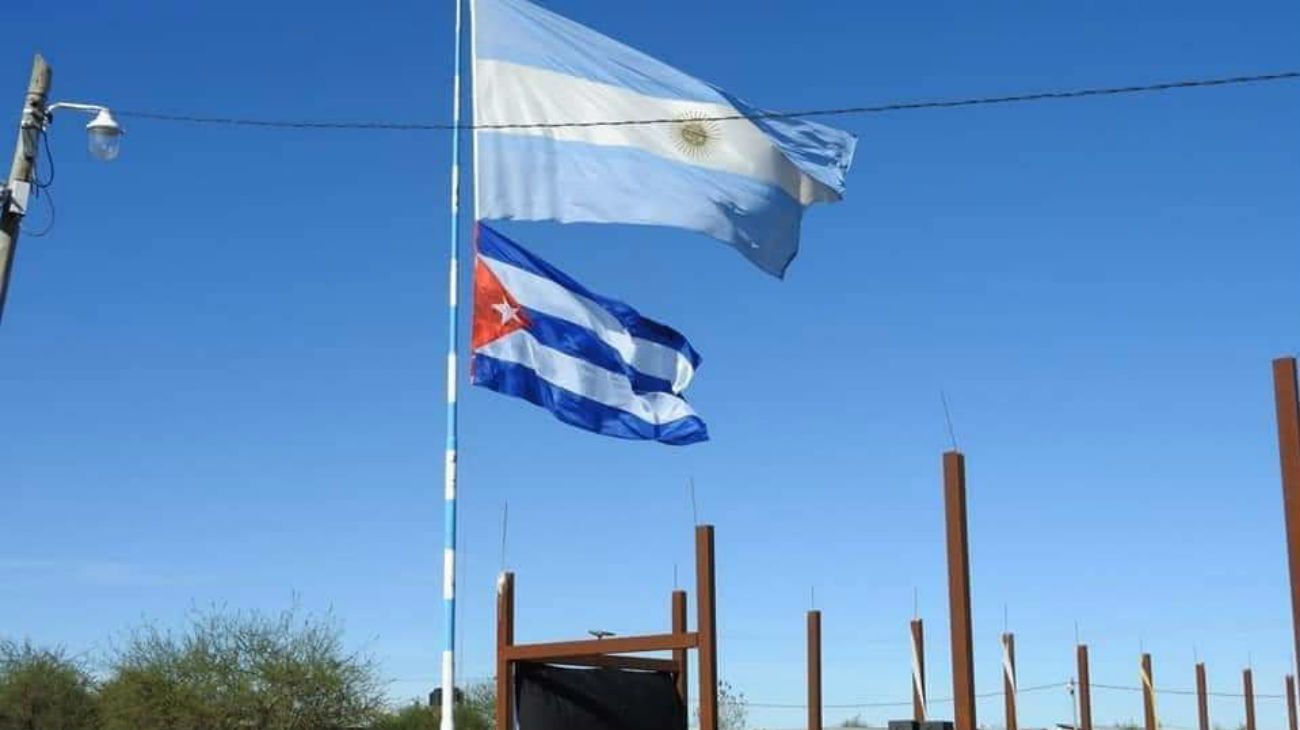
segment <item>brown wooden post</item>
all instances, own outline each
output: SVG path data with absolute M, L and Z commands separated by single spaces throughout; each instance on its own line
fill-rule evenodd
M 1002 640 L 1004 653 L 1003 658 L 1004 693 L 1005 723 L 1006 730 L 1018 730 L 1016 699 L 1017 689 L 1015 667 L 1015 652 L 1014 635 L 1010 633 L 1003 633 Z
M 1256 730 L 1256 721 L 1255 704 L 1253 680 L 1253 674 L 1252 669 L 1248 668 L 1243 671 L 1243 693 L 1245 708 L 1245 730 Z
M 956 450 L 945 453 L 943 457 L 946 531 L 952 652 L 955 730 L 976 730 L 976 712 L 974 686 L 971 601 L 964 456 Z
M 1143 653 L 1141 657 L 1141 668 L 1140 677 L 1142 686 L 1144 703 L 1144 718 L 1146 730 L 1159 730 L 1158 725 L 1155 690 L 1151 654 Z
M 807 662 L 808 730 L 823 730 L 822 721 L 821 643 L 821 611 L 811 609 L 807 614 Z
M 1197 663 L 1195 667 L 1196 679 L 1196 687 L 1198 707 L 1198 730 L 1211 730 L 1210 725 L 1208 705 L 1208 687 L 1206 675 L 1205 663 Z
M 511 663 L 506 656 L 506 649 L 514 644 L 514 573 L 505 571 L 499 578 L 497 596 L 497 644 L 496 667 L 496 728 L 513 728 L 514 700 Z
M 717 662 L 716 609 L 714 563 L 714 528 L 710 525 L 701 525 L 696 527 L 696 553 L 698 660 L 699 684 L 699 730 L 719 730 Z
M 1279 449 L 1282 477 L 1293 617 L 1293 636 L 1295 644 L 1295 656 L 1300 656 L 1300 400 L 1297 383 L 1297 363 L 1294 357 L 1274 359 L 1273 366 Z
M 673 661 L 677 668 L 676 687 L 682 705 L 689 710 L 688 659 L 688 649 L 679 649 L 672 652 Z M 671 622 L 673 634 L 683 634 L 687 632 L 687 599 L 686 592 L 682 590 L 674 590 L 672 594 L 671 609 Z
M 1079 698 L 1080 730 L 1093 730 L 1090 686 L 1090 673 L 1088 647 L 1081 643 L 1077 648 L 1076 652 L 1079 687 Z
M 924 638 L 924 631 L 922 619 L 918 618 L 911 621 L 912 651 L 913 664 L 912 669 L 913 720 L 917 722 L 926 722 L 926 688 Z
M 1295 675 L 1287 675 L 1285 679 L 1286 691 L 1286 700 L 1288 715 L 1288 723 L 1289 730 L 1300 730 L 1297 721 L 1296 690 Z

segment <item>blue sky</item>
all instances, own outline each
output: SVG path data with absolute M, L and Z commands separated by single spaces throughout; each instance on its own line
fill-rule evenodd
M 695 477 L 701 518 L 718 525 L 723 676 L 760 704 L 802 701 L 803 619 L 812 586 L 824 616 L 827 703 L 848 704 L 908 698 L 907 626 L 915 589 L 928 627 L 934 695 L 949 687 L 939 458 L 948 441 L 938 391 L 946 390 L 968 466 L 979 690 L 997 689 L 1004 608 L 1017 635 L 1022 686 L 1061 682 L 1072 674 L 1075 622 L 1094 652 L 1094 681 L 1134 686 L 1140 647 L 1155 653 L 1158 685 L 1190 688 L 1194 650 L 1209 664 L 1213 689 L 1236 690 L 1242 665 L 1254 661 L 1259 692 L 1279 692 L 1291 649 L 1269 359 L 1300 348 L 1299 86 L 1285 83 L 1156 95 L 836 119 L 862 138 L 846 201 L 808 215 L 802 252 L 784 283 L 763 276 L 724 246 L 689 232 L 604 226 L 510 225 L 502 229 L 584 282 L 684 331 L 706 358 L 691 395 L 715 441 L 685 450 L 608 440 L 564 427 L 526 404 L 476 390 L 463 398 L 463 676 L 490 676 L 502 504 L 511 505 L 507 565 L 518 573 L 520 640 L 560 639 L 600 628 L 629 633 L 665 628 L 675 564 L 689 583 L 692 515 L 685 483 Z M 353 641 L 380 656 L 397 698 L 420 695 L 435 683 L 440 624 L 441 467 L 448 137 L 436 132 L 302 132 L 179 125 L 130 119 L 121 160 L 106 166 L 87 158 L 79 119 L 66 115 L 52 129 L 58 219 L 50 236 L 22 240 L 0 347 L 0 632 L 96 653 L 139 621 L 176 624 L 192 606 L 333 608 Z M 825 107 L 1295 69 L 1300 11 L 1293 3 L 784 3 L 552 0 L 551 7 L 771 109 Z M 16 2 L 7 7 L 0 77 L 15 116 L 33 50 L 55 66 L 55 97 L 151 111 L 286 118 L 445 121 L 449 117 L 451 2 Z M 1022 723 L 1040 726 L 1070 719 L 1064 691 L 1024 694 Z M 1137 694 L 1097 691 L 1098 720 L 1140 718 Z M 1171 695 L 1160 706 L 1168 724 L 1195 726 L 1194 702 Z M 760 726 L 798 727 L 802 711 L 754 707 Z M 1242 721 L 1239 701 L 1214 699 L 1214 720 L 1230 727 Z M 1282 727 L 1282 703 L 1260 699 L 1261 728 Z M 982 722 L 1001 723 L 1000 699 L 980 704 Z M 905 711 L 863 710 L 876 723 Z

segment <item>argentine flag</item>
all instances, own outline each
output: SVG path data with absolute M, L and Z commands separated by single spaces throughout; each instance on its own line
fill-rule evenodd
M 762 113 L 725 92 L 631 48 L 524 0 L 476 0 L 474 27 L 474 109 L 479 218 L 663 225 L 699 231 L 732 245 L 763 270 L 781 277 L 797 252 L 803 210 L 814 203 L 840 200 L 857 139 L 851 134 L 811 121 L 759 117 Z M 650 124 L 555 126 L 576 123 L 641 121 L 661 120 Z
M 583 429 L 610 436 L 684 445 L 709 439 L 705 425 L 681 396 L 700 364 L 700 358 L 681 334 L 640 314 L 626 304 L 590 292 L 580 284 L 484 224 L 476 228 L 471 383 L 526 400 L 551 411 L 560 420 Z

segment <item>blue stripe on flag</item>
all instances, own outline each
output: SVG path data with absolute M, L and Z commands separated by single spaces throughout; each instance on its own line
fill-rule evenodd
M 529 323 L 528 330 L 540 344 L 587 361 L 602 368 L 627 377 L 634 392 L 639 393 L 655 392 L 672 393 L 672 382 L 643 373 L 628 365 L 616 350 L 587 329 L 568 321 L 550 316 L 532 309 L 524 308 L 525 316 Z
M 480 354 L 475 354 L 473 360 L 473 380 L 476 385 L 524 399 L 549 410 L 561 421 L 592 432 L 620 438 L 638 440 L 654 440 L 671 445 L 686 445 L 708 440 L 707 428 L 700 418 L 692 416 L 664 424 L 652 424 L 621 410 L 607 406 L 558 387 L 542 379 L 532 370 L 522 365 L 506 362 Z
M 560 270 L 515 244 L 489 226 L 479 223 L 477 234 L 478 251 L 480 255 L 502 262 L 550 280 L 571 292 L 593 302 L 610 313 L 635 337 L 660 344 L 678 351 L 684 355 L 694 368 L 698 369 L 702 360 L 683 335 L 667 326 L 644 317 L 638 311 L 624 303 L 592 292 Z
M 555 220 L 562 222 L 613 222 L 678 227 L 699 231 L 730 244 L 765 271 L 781 277 L 798 250 L 803 207 L 783 189 L 741 175 L 675 162 L 639 149 L 554 140 L 547 137 L 480 131 L 476 173 L 495 182 L 482 190 L 479 213 L 483 219 Z

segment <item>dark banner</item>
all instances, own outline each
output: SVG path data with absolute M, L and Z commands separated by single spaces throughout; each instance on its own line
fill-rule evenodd
M 672 674 L 601 668 L 595 669 L 574 669 L 534 664 L 519 664 L 515 670 L 518 730 L 686 730 L 687 712 L 678 698 Z

